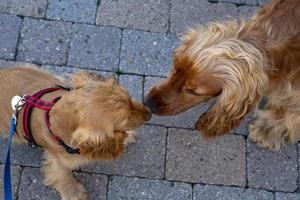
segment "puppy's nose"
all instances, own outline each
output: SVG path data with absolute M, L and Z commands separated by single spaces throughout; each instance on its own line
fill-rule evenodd
M 149 117 L 145 120 L 148 121 L 152 118 L 152 113 L 149 113 L 148 116 Z
M 157 106 L 151 99 L 147 97 L 145 101 L 143 102 L 145 106 L 146 106 L 150 109 L 152 113 L 155 113 L 157 110 Z

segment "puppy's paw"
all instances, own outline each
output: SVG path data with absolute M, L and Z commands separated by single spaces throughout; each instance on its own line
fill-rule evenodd
M 79 182 L 75 182 L 71 184 L 69 184 L 69 188 L 67 185 L 68 190 L 61 194 L 61 196 L 62 200 L 87 200 L 88 198 L 87 191 L 84 186 L 80 183 Z
M 128 136 L 124 141 L 124 145 L 127 145 L 136 143 L 136 139 L 135 138 L 137 134 L 135 131 L 127 131 L 125 132 L 129 135 Z

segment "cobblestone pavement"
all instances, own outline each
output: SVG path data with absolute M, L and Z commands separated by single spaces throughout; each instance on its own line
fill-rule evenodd
M 92 71 L 109 76 L 118 76 L 120 83 L 124 85 L 135 99 L 141 100 L 151 86 L 165 78 L 170 70 L 172 61 L 171 57 L 173 49 L 180 43 L 178 38 L 187 27 L 219 18 L 223 19 L 232 16 L 248 17 L 266 1 L 261 0 L 64 0 L 0 0 L 0 63 L 23 61 L 36 64 L 57 74 L 71 73 L 83 69 Z M 130 146 L 120 160 L 112 162 L 101 162 L 94 165 L 81 168 L 75 175 L 88 187 L 90 199 L 111 200 L 129 199 L 134 200 L 265 200 L 300 200 L 299 179 L 299 145 L 290 145 L 275 153 L 260 149 L 248 141 L 246 124 L 251 118 L 251 114 L 247 119 L 233 134 L 222 137 L 210 142 L 205 142 L 193 128 L 194 123 L 199 115 L 204 112 L 208 105 L 202 105 L 174 117 L 155 117 L 146 125 L 138 129 L 139 134 L 137 143 Z M 39 170 L 42 152 L 24 145 L 14 146 L 12 156 L 14 197 L 19 200 L 38 199 L 48 200 L 59 199 L 58 194 L 52 189 L 42 185 L 42 177 Z M 0 139 L 0 170 L 2 175 L 6 140 Z M 0 178 L 0 199 L 3 195 L 2 182 Z

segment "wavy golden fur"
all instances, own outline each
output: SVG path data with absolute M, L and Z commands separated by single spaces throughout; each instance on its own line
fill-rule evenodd
M 300 0 L 274 0 L 266 5 L 254 15 L 250 21 L 237 20 L 222 22 L 213 22 L 206 25 L 193 28 L 183 37 L 182 43 L 174 53 L 174 66 L 167 80 L 152 88 L 148 95 L 146 102 L 153 112 L 162 115 L 174 115 L 211 98 L 216 97 L 216 102 L 198 121 L 195 126 L 197 130 L 201 130 L 206 137 L 212 137 L 227 133 L 240 124 L 246 114 L 250 112 L 260 101 L 263 96 L 267 96 L 268 100 L 265 110 L 257 111 L 257 118 L 250 126 L 250 138 L 260 146 L 274 150 L 278 150 L 285 141 L 295 143 L 300 137 L 300 57 Z
M 51 135 L 44 121 L 44 111 L 33 109 L 31 117 L 31 127 L 33 136 L 37 143 L 42 147 L 45 152 L 42 170 L 45 175 L 45 184 L 52 186 L 58 191 L 64 200 L 76 199 L 80 200 L 87 199 L 87 193 L 83 185 L 75 180 L 72 174 L 72 170 L 84 164 L 97 160 L 105 160 L 118 158 L 124 150 L 125 145 L 134 141 L 132 130 L 143 124 L 150 116 L 150 111 L 143 105 L 132 100 L 126 90 L 122 87 L 113 79 L 106 79 L 97 75 L 86 72 L 81 72 L 72 76 L 71 85 L 73 89 L 70 91 L 57 91 L 44 95 L 42 99 L 51 100 L 58 96 L 63 96 L 53 107 L 50 113 L 51 128 L 54 133 L 61 137 L 66 144 L 74 148 L 80 148 L 80 155 L 76 154 L 68 154 L 62 146 L 58 145 Z M 20 63 L 20 67 L 8 68 L 0 70 L 0 88 L 1 92 L 0 99 L 0 127 L 1 133 L 8 133 L 10 116 L 12 112 L 10 101 L 14 95 L 32 94 L 42 89 L 64 84 L 64 83 L 54 76 L 31 67 L 24 67 Z M 17 134 L 14 138 L 15 142 L 24 142 L 22 124 L 22 109 L 18 118 Z

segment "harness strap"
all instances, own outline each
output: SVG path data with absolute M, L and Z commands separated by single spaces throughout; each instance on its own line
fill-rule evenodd
M 33 107 L 35 107 L 45 111 L 45 122 L 50 133 L 51 133 L 52 137 L 59 145 L 63 146 L 68 153 L 73 154 L 80 154 L 80 150 L 78 148 L 74 149 L 65 144 L 61 138 L 52 132 L 54 131 L 51 130 L 51 126 L 49 118 L 49 114 L 53 105 L 58 101 L 62 98 L 61 97 L 57 97 L 51 101 L 47 101 L 40 99 L 42 96 L 48 93 L 59 90 L 68 90 L 69 92 L 69 89 L 62 87 L 56 87 L 54 88 L 48 88 L 40 91 L 31 96 L 27 96 L 25 99 L 26 104 L 24 105 L 23 120 L 23 127 L 25 135 L 24 136 L 28 143 L 33 147 L 39 146 L 33 138 L 30 126 L 30 120 L 31 114 Z

